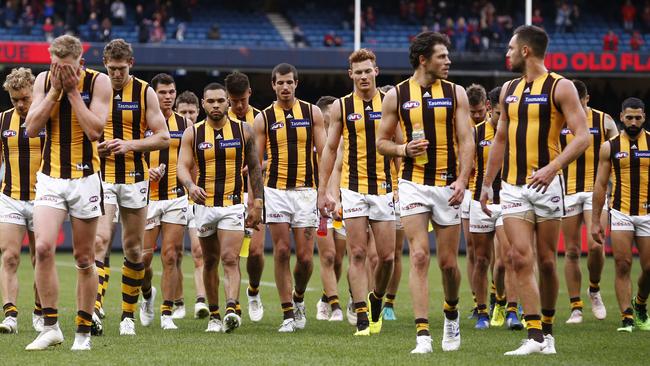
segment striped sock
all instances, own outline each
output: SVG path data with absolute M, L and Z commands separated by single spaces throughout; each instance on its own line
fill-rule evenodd
M 524 318 L 526 322 L 527 326 L 528 334 L 528 339 L 532 339 L 540 343 L 544 342 L 544 336 L 542 332 L 542 328 L 541 319 L 540 315 L 525 315 Z
M 214 319 L 221 320 L 221 318 L 218 305 L 209 305 L 210 317 L 210 319 Z
M 98 285 L 95 304 L 94 308 L 96 312 L 102 307 L 102 302 L 103 298 L 102 298 L 104 290 L 105 272 L 104 263 L 100 261 L 95 260 L 95 262 L 98 278 Z
M 122 269 L 122 282 L 121 286 L 122 294 L 122 314 L 121 319 L 128 317 L 133 319 L 144 276 L 144 263 L 131 263 L 125 257 Z
M 76 332 L 79 333 L 90 333 L 91 329 L 92 321 L 92 317 L 89 313 L 79 310 L 75 318 L 75 324 L 77 327 Z
M 591 293 L 595 293 L 600 291 L 599 283 L 597 282 L 591 282 L 590 280 L 589 291 Z
M 108 253 L 104 260 L 104 276 L 103 287 L 101 293 L 101 301 L 102 307 L 104 301 L 105 295 L 109 284 L 110 274 L 111 272 L 109 255 Z
M 336 295 L 334 295 L 327 298 L 327 304 L 328 302 L 330 306 L 332 311 L 341 309 L 338 296 Z
M 241 311 L 241 306 L 238 300 L 236 300 L 235 303 L 235 313 L 240 316 L 241 316 L 242 312 Z
M 387 293 L 385 297 L 384 307 L 394 307 L 394 306 L 396 295 L 394 294 Z
M 357 328 L 358 330 L 362 330 L 366 329 L 369 325 L 368 313 L 368 309 L 367 305 L 365 301 L 360 302 L 354 303 L 355 312 L 357 316 Z
M 416 319 L 415 320 L 416 328 L 416 332 L 417 336 L 430 336 L 429 325 L 428 319 L 422 318 L 418 318 Z
M 584 304 L 580 297 L 578 296 L 579 297 L 574 297 L 570 298 L 571 311 L 575 310 L 579 310 L 582 311 L 583 309 Z
M 445 315 L 446 318 L 450 320 L 454 320 L 458 318 L 458 313 L 457 306 L 459 302 L 459 298 L 454 300 L 445 300 L 444 303 L 443 307 Z
M 518 310 L 518 306 L 517 302 L 508 302 L 507 305 L 506 312 L 508 313 L 512 313 L 517 314 Z
M 55 325 L 58 321 L 58 310 L 54 308 L 43 308 L 44 324 L 46 326 L 51 326 Z
M 236 313 L 236 302 L 232 300 L 226 302 L 226 314 L 235 313 Z
M 549 334 L 552 335 L 552 329 L 554 320 L 555 310 L 556 309 L 542 309 L 542 315 L 541 319 L 542 327 L 543 334 L 545 335 Z
M 281 305 L 283 313 L 283 318 L 284 320 L 289 319 L 294 319 L 294 310 L 293 303 L 289 302 L 287 303 L 282 303 Z
M 39 316 L 43 316 L 43 310 L 40 303 L 36 302 L 35 303 L 33 313 L 34 315 Z
M 5 303 L 3 307 L 5 317 L 12 317 L 16 318 L 18 314 L 17 307 L 12 303 Z
M 173 301 L 169 300 L 164 300 L 161 306 L 161 315 L 164 316 L 171 316 L 172 314 L 173 305 Z
M 259 286 L 254 286 L 250 284 L 249 285 L 247 291 L 247 292 L 249 296 L 255 296 L 259 294 Z

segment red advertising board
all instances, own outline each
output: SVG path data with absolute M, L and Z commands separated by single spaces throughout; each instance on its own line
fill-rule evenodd
M 2 41 L 0 44 L 0 63 L 17 64 L 50 64 L 50 57 L 48 49 L 50 43 L 44 42 L 22 42 Z M 89 48 L 89 44 L 83 44 L 84 52 Z

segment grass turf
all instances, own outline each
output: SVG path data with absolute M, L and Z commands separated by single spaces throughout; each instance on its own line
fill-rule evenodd
M 555 335 L 558 354 L 554 356 L 530 356 L 524 359 L 503 357 L 503 352 L 514 349 L 525 336 L 525 331 L 514 332 L 503 329 L 474 330 L 474 321 L 466 319 L 472 302 L 465 274 L 465 258 L 461 256 L 459 265 L 463 274 L 460 299 L 462 346 L 458 352 L 443 353 L 440 346 L 443 318 L 440 274 L 433 257 L 430 269 L 430 323 L 435 351 L 428 355 L 410 355 L 410 351 L 415 345 L 415 331 L 408 287 L 408 257 L 403 258 L 404 272 L 395 307 L 398 321 L 385 321 L 381 335 L 361 338 L 353 337 L 354 327 L 345 322 L 315 321 L 315 305 L 321 293 L 318 257 L 314 262 L 315 267 L 306 297 L 308 323 L 306 329 L 293 334 L 280 334 L 276 331 L 282 320 L 277 291 L 273 284 L 272 257 L 267 257 L 261 292 L 265 307 L 264 320 L 253 324 L 248 318 L 244 284 L 241 293 L 243 316 L 243 326 L 232 334 L 204 334 L 207 320 L 193 320 L 194 291 L 191 259 L 187 255 L 183 263 L 186 306 L 188 315 L 185 319 L 176 321 L 179 330 L 162 332 L 159 323 L 160 294 L 157 298 L 155 321 L 151 327 L 142 327 L 136 319 L 136 337 L 119 337 L 118 330 L 121 299 L 119 253 L 112 254 L 112 272 L 105 305 L 104 336 L 93 338 L 93 350 L 89 353 L 74 353 L 69 350 L 74 338 L 75 290 L 75 269 L 71 253 L 61 253 L 57 257 L 61 287 L 59 305 L 60 322 L 65 338 L 64 344 L 44 352 L 28 352 L 23 349 L 37 335 L 31 326 L 33 272 L 29 266 L 29 258 L 24 254 L 19 272 L 20 292 L 18 301 L 19 317 L 19 333 L 15 335 L 0 335 L 0 356 L 5 365 L 43 364 L 81 364 L 89 361 L 98 365 L 131 365 L 154 364 L 167 365 L 217 363 L 221 364 L 262 363 L 266 365 L 285 364 L 418 364 L 427 363 L 451 365 L 494 364 L 569 364 L 574 365 L 641 364 L 650 341 L 650 332 L 616 333 L 620 318 L 613 287 L 613 259 L 607 258 L 601 287 L 608 314 L 607 320 L 598 321 L 592 316 L 584 283 L 585 319 L 583 324 L 570 326 L 563 323 L 569 315 L 569 303 L 562 275 L 556 317 Z M 347 284 L 342 280 L 339 290 L 343 309 L 347 300 Z M 155 257 L 155 287 L 160 283 L 160 259 Z M 636 258 L 632 276 L 635 289 L 639 268 Z M 583 282 L 586 281 L 586 261 L 583 257 Z M 563 258 L 559 258 L 558 269 L 562 273 Z M 242 272 L 245 280 L 245 263 L 242 259 Z

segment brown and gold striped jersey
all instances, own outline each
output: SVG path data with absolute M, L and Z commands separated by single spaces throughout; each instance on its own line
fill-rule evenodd
M 168 148 L 162 150 L 154 151 L 145 154 L 148 166 L 152 168 L 156 168 L 162 163 L 166 165 L 166 172 L 159 182 L 156 189 L 155 184 L 150 190 L 150 200 L 160 201 L 163 200 L 169 200 L 181 197 L 185 195 L 185 190 L 183 186 L 179 181 L 177 175 L 177 170 L 178 158 L 182 136 L 188 124 L 184 117 L 174 112 L 166 121 L 170 137 L 170 143 Z M 149 130 L 144 133 L 146 137 L 152 132 Z
M 611 148 L 610 157 L 613 175 L 613 198 L 611 202 L 612 208 L 630 216 L 642 216 L 650 214 L 650 132 L 642 129 L 636 140 L 632 140 L 627 134 L 623 133 L 609 140 Z

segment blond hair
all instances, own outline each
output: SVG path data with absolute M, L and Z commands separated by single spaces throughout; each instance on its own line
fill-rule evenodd
M 130 44 L 123 39 L 119 38 L 118 39 L 114 39 L 107 43 L 103 51 L 103 57 L 105 61 L 112 60 L 130 60 L 133 56 L 133 50 Z
M 11 72 L 6 78 L 3 87 L 6 91 L 17 91 L 27 87 L 31 89 L 33 86 L 35 78 L 30 69 L 28 68 L 21 67 L 19 68 L 14 68 Z
M 71 56 L 75 59 L 80 58 L 83 51 L 82 45 L 80 40 L 74 36 L 68 35 L 63 35 L 56 38 L 52 41 L 48 50 L 49 50 L 51 56 L 55 56 L 62 59 Z
M 370 50 L 365 48 L 362 48 L 356 51 L 355 51 L 350 55 L 348 59 L 350 67 L 351 69 L 353 63 L 357 63 L 362 62 L 367 60 L 371 60 L 374 66 L 375 65 L 376 67 L 376 57 L 373 51 Z

